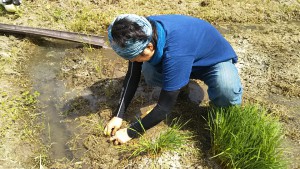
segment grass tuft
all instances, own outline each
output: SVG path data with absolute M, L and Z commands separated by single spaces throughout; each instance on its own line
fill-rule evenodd
M 181 128 L 188 123 L 189 122 L 187 122 L 183 124 L 179 122 L 179 119 L 174 119 L 172 122 L 171 127 L 169 127 L 166 131 L 161 133 L 156 139 L 152 140 L 147 139 L 142 134 L 140 138 L 139 137 L 139 142 L 136 144 L 131 145 L 127 146 L 122 146 L 119 148 L 123 151 L 127 152 L 131 152 L 130 158 L 131 157 L 137 157 L 135 156 L 146 154 L 152 156 L 156 156 L 163 152 L 164 151 L 176 151 L 183 147 L 188 141 L 186 141 L 190 139 L 193 137 L 191 133 L 186 131 L 180 131 Z
M 274 168 L 278 169 L 282 168 L 286 168 L 286 164 L 283 159 L 281 145 L 283 134 L 281 125 L 278 120 L 271 115 L 266 113 L 266 112 L 262 107 L 248 105 L 243 107 L 236 106 L 227 108 L 220 108 L 210 112 L 210 116 L 208 122 L 211 133 L 212 141 L 212 150 L 214 155 L 212 158 L 217 158 L 225 168 L 262 169 Z

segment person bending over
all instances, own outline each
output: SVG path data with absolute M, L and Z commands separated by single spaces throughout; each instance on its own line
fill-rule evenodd
M 181 88 L 187 85 L 190 79 L 199 79 L 205 82 L 208 87 L 208 91 L 209 98 L 212 104 L 219 107 L 224 107 L 241 104 L 243 91 L 239 75 L 235 64 L 237 61 L 237 56 L 231 45 L 219 32 L 216 28 L 206 21 L 194 17 L 182 15 L 160 15 L 144 17 L 133 14 L 123 14 L 116 17 L 110 25 L 108 29 L 108 36 L 111 47 L 117 54 L 128 61 L 128 70 L 124 80 L 117 111 L 114 117 L 109 121 L 104 130 L 105 134 L 110 136 L 110 140 L 117 144 L 122 144 L 143 134 L 144 130 L 149 129 L 164 120 L 171 111 L 176 102 L 176 100 Z M 151 86 L 157 86 L 161 87 L 160 95 L 157 103 L 150 113 L 140 120 L 130 124 L 130 127 L 120 129 L 123 119 L 124 114 L 136 91 L 142 74 L 147 84 Z

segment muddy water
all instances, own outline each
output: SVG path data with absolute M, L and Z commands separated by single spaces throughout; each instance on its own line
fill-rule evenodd
M 78 103 L 74 103 L 74 100 L 82 100 L 86 101 L 82 104 L 89 108 L 81 111 L 87 111 L 96 112 L 99 107 L 98 103 L 107 101 L 106 100 L 105 96 L 94 95 L 89 87 L 78 90 L 79 86 L 70 86 L 66 85 L 71 81 L 69 79 L 61 78 L 60 75 L 63 71 L 67 71 L 63 64 L 67 57 L 71 57 L 69 51 L 78 48 L 82 48 L 82 45 L 65 41 L 49 39 L 39 42 L 33 41 L 37 44 L 33 49 L 32 56 L 28 62 L 27 72 L 33 87 L 33 91 L 38 91 L 41 95 L 38 97 L 41 113 L 45 114 L 44 123 L 45 127 L 45 131 L 43 138 L 45 144 L 50 146 L 49 156 L 51 161 L 55 162 L 67 159 L 71 161 L 77 161 L 84 155 L 85 149 L 81 147 L 74 151 L 71 146 L 69 148 L 70 143 L 75 135 L 74 133 L 80 133 L 79 122 L 74 121 L 74 111 L 79 107 L 73 108 Z M 111 62 L 115 61 L 118 57 L 109 49 L 104 49 L 100 52 L 106 56 L 107 60 Z M 116 78 L 124 77 L 124 73 L 117 71 L 113 71 L 114 73 L 111 77 Z M 87 55 L 99 55 L 100 49 L 95 52 L 90 53 Z M 73 70 L 78 65 L 71 65 Z
M 66 56 L 65 49 L 72 47 L 77 44 L 59 44 L 60 47 L 42 46 L 37 47 L 33 53 L 34 56 L 29 60 L 28 72 L 30 77 L 33 84 L 33 90 L 38 91 L 40 94 L 39 98 L 38 98 L 41 111 L 45 113 L 45 125 L 46 131 L 44 139 L 45 144 L 51 145 L 50 151 L 50 155 L 51 159 L 59 159 L 64 158 L 73 159 L 72 153 L 67 145 L 67 143 L 71 136 L 72 131 L 67 128 L 64 122 L 64 119 L 62 115 L 67 100 L 76 95 L 76 92 L 66 88 L 64 81 L 58 79 L 57 76 L 61 69 L 61 63 Z M 68 93 L 68 98 L 65 97 L 66 93 Z M 75 128 L 75 124 L 73 127 L 68 128 Z
M 105 102 L 106 99 L 99 96 L 95 96 L 91 90 L 88 87 L 80 92 L 66 85 L 69 81 L 63 78 L 58 77 L 64 69 L 63 63 L 69 55 L 68 49 L 72 50 L 76 48 L 78 44 L 61 41 L 56 41 L 37 45 L 33 50 L 33 54 L 28 63 L 28 73 L 33 86 L 33 90 L 39 92 L 40 96 L 38 97 L 40 109 L 45 115 L 44 121 L 45 127 L 45 132 L 43 138 L 45 145 L 50 145 L 50 149 L 49 154 L 51 161 L 56 161 L 65 158 L 72 160 L 81 158 L 84 154 L 84 151 L 78 151 L 74 152 L 68 143 L 74 138 L 74 133 L 80 133 L 78 126 L 80 125 L 73 120 L 69 120 L 65 113 L 71 110 L 72 112 L 72 100 L 76 100 L 76 98 L 82 98 L 87 101 L 85 106 L 88 106 L 89 110 L 93 112 L 96 112 L 98 108 L 98 102 Z M 189 83 L 190 93 L 194 93 L 189 98 L 195 102 L 200 102 L 204 97 L 204 90 L 200 90 L 196 83 Z M 104 49 L 100 51 L 104 57 L 112 62 L 117 60 L 116 55 L 110 49 Z M 123 71 L 113 71 L 112 78 L 119 78 L 125 75 Z M 143 89 L 137 93 L 143 92 Z

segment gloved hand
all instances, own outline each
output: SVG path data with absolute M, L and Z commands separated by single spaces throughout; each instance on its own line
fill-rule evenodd
M 118 130 L 115 134 L 115 135 L 110 138 L 110 141 L 114 142 L 115 145 L 122 144 L 123 144 L 131 140 L 132 138 L 128 136 L 127 131 L 128 129 L 126 128 L 125 128 Z
M 117 117 L 113 117 L 106 126 L 104 130 L 104 134 L 109 136 L 114 135 L 116 135 L 114 134 L 118 131 L 116 130 L 119 130 L 122 124 L 122 120 L 123 121 L 121 118 Z

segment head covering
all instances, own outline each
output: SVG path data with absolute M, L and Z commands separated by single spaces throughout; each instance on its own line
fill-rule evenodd
M 129 60 L 135 57 L 142 52 L 147 46 L 151 40 L 152 38 L 152 28 L 150 22 L 144 17 L 133 14 L 122 14 L 117 17 L 110 25 L 108 29 L 108 36 L 110 44 L 114 51 L 119 55 L 125 59 Z M 111 32 L 112 27 L 114 23 L 115 22 L 122 19 L 128 19 L 128 20 L 136 23 L 141 27 L 143 32 L 147 35 L 148 39 L 146 41 L 144 40 L 129 40 L 125 42 L 125 47 L 122 47 L 118 45 L 118 44 L 114 42 Z

